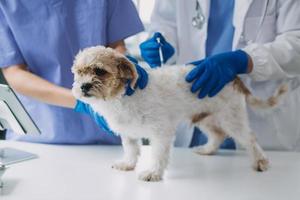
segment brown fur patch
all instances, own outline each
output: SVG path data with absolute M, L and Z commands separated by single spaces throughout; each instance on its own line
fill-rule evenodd
M 278 102 L 276 97 L 270 97 L 268 100 L 268 102 L 269 106 L 273 107 L 273 106 L 277 105 Z
M 201 112 L 203 113 L 196 114 L 192 116 L 192 123 L 196 123 L 201 121 L 210 115 L 212 114 L 207 112 Z
M 112 96 L 110 97 L 114 97 L 116 96 L 121 92 L 119 91 L 123 90 L 126 84 L 127 80 L 123 79 L 124 80 L 118 80 L 118 84 L 114 83 L 116 85 L 118 85 L 112 89 L 114 90 L 112 90 L 110 95 Z
M 120 78 L 125 79 L 130 79 L 131 81 L 131 87 L 134 88 L 134 86 L 136 83 L 138 76 L 137 72 L 134 65 L 128 60 L 124 57 L 121 57 L 116 59 L 118 64 L 117 65 L 118 70 Z
M 239 92 L 247 96 L 248 95 L 252 94 L 251 93 L 249 90 L 244 84 L 239 77 L 238 77 L 234 79 L 233 82 L 233 88 Z
M 94 72 L 93 68 L 90 66 L 86 66 L 86 67 L 78 69 L 77 72 L 77 74 L 81 76 L 89 74 L 92 75 Z
M 279 96 L 287 92 L 288 89 L 285 87 L 281 87 L 278 92 L 278 96 Z
M 220 137 L 224 137 L 226 135 L 224 130 L 217 126 L 212 126 L 211 128 L 214 133 Z

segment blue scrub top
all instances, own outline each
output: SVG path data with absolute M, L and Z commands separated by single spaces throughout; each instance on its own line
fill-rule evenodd
M 206 57 L 212 56 L 221 53 L 232 51 L 232 47 L 234 32 L 233 19 L 233 15 L 235 0 L 226 0 L 226 2 L 223 0 L 211 0 L 210 5 L 210 13 L 209 17 L 208 24 L 206 47 Z
M 135 7 L 131 0 L 37 0 L 33 1 L 23 0 L 0 0 L 0 66 L 4 67 L 16 64 L 26 64 L 31 72 L 55 84 L 68 88 L 72 88 L 73 78 L 71 71 L 74 57 L 80 49 L 91 46 L 100 45 L 107 45 L 113 42 L 124 39 L 137 33 L 143 31 L 143 26 L 140 20 Z M 22 102 L 43 133 L 39 136 L 20 136 L 9 131 L 7 135 L 7 139 L 14 139 L 26 141 L 48 143 L 75 144 L 90 144 L 94 143 L 109 144 L 120 144 L 120 138 L 104 133 L 89 116 L 80 114 L 75 112 L 71 109 L 48 105 L 34 100 L 30 98 L 19 95 Z

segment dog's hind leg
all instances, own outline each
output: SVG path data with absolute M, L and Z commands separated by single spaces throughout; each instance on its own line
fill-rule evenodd
M 151 160 L 152 162 L 150 167 L 146 170 L 140 173 L 138 176 L 139 179 L 145 181 L 159 181 L 162 179 L 163 175 L 168 163 L 169 159 L 170 149 L 172 145 L 173 141 L 173 136 L 166 136 L 164 137 L 154 137 L 150 139 L 150 143 L 152 148 L 152 153 L 151 151 L 152 156 Z
M 233 121 L 229 122 L 231 123 L 227 128 L 228 133 L 232 138 L 243 146 L 249 153 L 253 160 L 253 166 L 254 170 L 259 171 L 265 171 L 269 168 L 269 163 L 267 158 L 259 144 L 258 144 L 255 136 L 252 132 L 249 126 L 247 121 L 242 122 L 244 121 L 240 120 L 242 121 Z
M 258 144 L 256 139 L 253 133 L 249 132 L 248 133 L 244 133 L 236 134 L 232 137 L 237 141 L 241 144 L 241 145 L 245 147 L 245 148 L 250 154 L 253 160 L 253 169 L 257 171 L 265 171 L 267 170 L 269 166 L 269 162 L 267 158 L 259 144 Z
M 140 153 L 140 148 L 137 139 L 133 139 L 129 137 L 125 136 L 121 136 L 124 153 L 124 156 L 122 160 L 117 162 L 114 164 L 113 164 L 112 168 L 125 171 L 134 170 L 135 167 L 137 162 L 138 157 Z
M 214 155 L 219 148 L 220 144 L 221 145 L 225 138 L 225 134 L 224 130 L 217 126 L 213 123 L 207 122 L 205 122 L 203 126 L 199 126 L 199 127 L 206 135 L 208 139 L 207 143 L 203 145 L 196 147 L 193 148 L 193 151 L 198 154 L 205 155 Z
M 191 123 L 199 128 L 207 136 L 208 140 L 206 144 L 193 148 L 195 153 L 197 153 L 203 155 L 211 155 L 215 153 L 218 149 L 221 144 L 224 140 L 225 136 L 225 132 L 220 127 L 216 126 L 218 124 L 216 119 L 215 119 L 214 115 L 208 112 L 204 112 L 193 115 L 191 119 Z

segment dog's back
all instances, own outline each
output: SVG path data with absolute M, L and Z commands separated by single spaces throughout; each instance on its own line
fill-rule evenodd
M 181 121 L 192 120 L 194 116 L 200 113 L 211 113 L 220 112 L 224 110 L 234 109 L 235 106 L 242 104 L 245 108 L 245 95 L 235 88 L 232 83 L 228 84 L 218 95 L 213 98 L 198 99 L 196 94 L 190 93 L 190 84 L 185 81 L 185 75 L 191 70 L 193 66 L 181 66 L 165 66 L 162 68 L 152 69 L 148 69 L 149 81 L 147 87 L 142 90 L 136 90 L 134 95 L 130 96 L 126 96 L 106 102 L 104 101 L 94 106 L 96 110 L 103 115 L 104 115 L 110 125 L 118 132 L 124 132 L 124 128 L 128 130 L 128 134 L 139 133 L 144 132 L 146 136 L 148 128 L 159 127 L 169 124 L 175 127 Z
M 267 100 L 263 101 L 252 96 L 250 92 L 238 78 L 225 86 L 215 97 L 211 98 L 207 97 L 201 100 L 197 98 L 197 94 L 191 93 L 190 89 L 191 85 L 185 81 L 185 76 L 194 66 L 174 65 L 172 66 L 165 66 L 161 68 L 151 69 L 147 69 L 149 80 L 147 87 L 142 90 L 136 90 L 134 95 L 130 96 L 123 96 L 113 100 L 100 102 L 94 105 L 95 109 L 105 117 L 111 126 L 115 128 L 117 132 L 124 132 L 123 128 L 127 129 L 129 134 L 139 133 L 143 132 L 147 135 L 146 130 L 155 126 L 160 127 L 170 123 L 170 126 L 175 126 L 181 121 L 192 120 L 200 113 L 219 113 L 220 118 L 225 117 L 234 110 L 238 109 L 246 113 L 246 102 L 253 106 L 266 108 L 275 105 L 278 98 L 282 96 L 284 92 L 282 88 L 277 91 L 275 96 L 271 97 Z
M 224 87 L 224 88 L 219 94 L 212 98 L 207 97 L 201 100 L 197 98 L 198 93 L 191 93 L 191 84 L 186 82 L 185 79 L 186 74 L 193 68 L 193 66 L 177 65 L 172 66 L 164 66 L 163 68 L 153 69 L 148 69 L 149 78 L 149 82 L 147 86 L 144 90 L 136 90 L 135 95 L 126 98 L 129 102 L 134 101 L 130 98 L 135 98 L 134 102 L 135 101 L 139 102 L 139 104 L 152 110 L 156 108 L 158 112 L 163 110 L 169 113 L 175 113 L 185 115 L 187 110 L 199 112 L 199 111 L 218 110 L 224 108 L 223 103 L 230 104 L 234 104 L 243 101 L 245 95 L 241 91 L 234 81 L 233 82 Z

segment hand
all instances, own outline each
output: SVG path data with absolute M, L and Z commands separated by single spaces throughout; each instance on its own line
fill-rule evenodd
M 195 93 L 200 90 L 200 91 L 197 97 L 201 99 L 208 95 L 210 97 L 214 96 L 228 83 L 234 79 L 238 74 L 242 74 L 247 72 L 248 66 L 248 54 L 241 50 L 237 50 L 237 51 L 218 54 L 214 56 L 198 61 L 192 63 L 197 66 L 187 74 L 186 79 L 187 82 L 193 82 L 191 89 L 191 93 Z
M 139 76 L 137 82 L 135 86 L 135 88 L 138 87 L 139 89 L 143 89 L 147 86 L 148 80 L 148 75 L 146 71 L 140 66 L 138 65 L 138 61 L 134 58 L 128 55 L 126 57 L 135 65 L 137 72 Z M 127 87 L 125 95 L 130 96 L 134 93 L 134 91 L 131 87 Z M 130 85 L 130 84 L 131 83 L 127 84 Z
M 76 105 L 74 109 L 77 112 L 87 114 L 91 116 L 96 123 L 102 130 L 107 132 L 108 133 L 112 135 L 114 135 L 114 133 L 109 127 L 106 121 L 103 117 L 93 110 L 91 106 L 90 105 L 78 100 L 77 99 Z
M 162 52 L 163 59 L 163 63 L 166 63 L 168 59 L 172 57 L 175 52 L 175 51 L 172 45 L 165 40 L 165 39 L 160 32 L 156 32 L 153 37 L 147 40 L 140 44 L 141 55 L 144 60 L 149 64 L 151 68 L 155 68 L 156 67 L 161 66 L 161 62 L 159 52 L 159 48 L 161 48 Z M 158 38 L 160 39 L 160 43 L 158 42 Z

